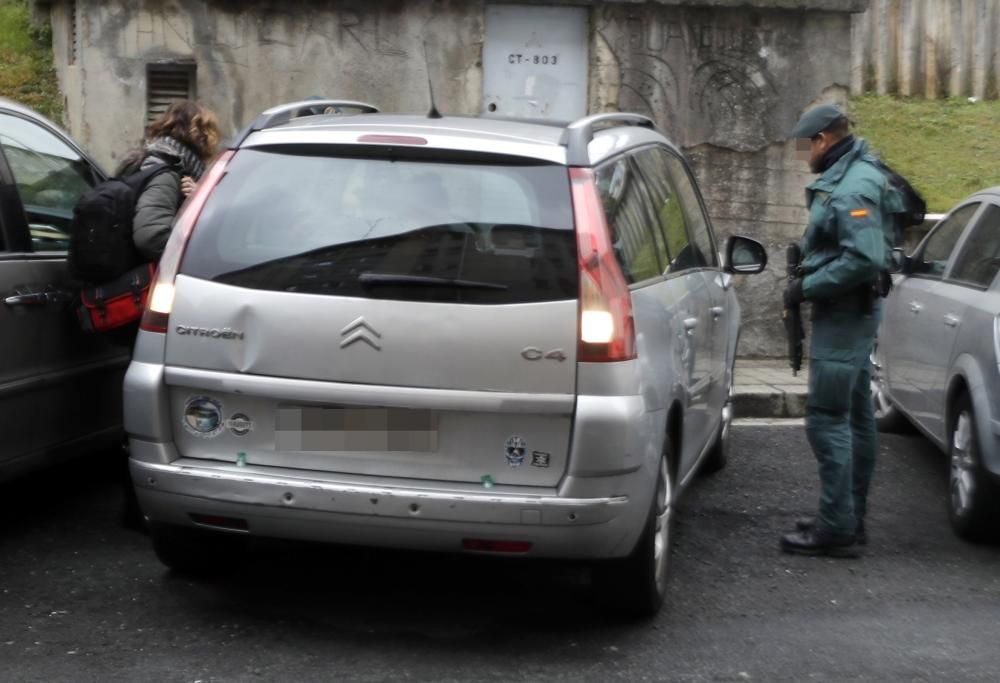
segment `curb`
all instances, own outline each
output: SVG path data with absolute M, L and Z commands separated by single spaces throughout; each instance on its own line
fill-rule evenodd
M 808 387 L 808 368 L 805 362 L 797 374 L 793 373 L 786 358 L 737 358 L 734 369 L 733 413 L 735 418 L 795 419 L 804 417 Z
M 734 395 L 733 402 L 734 418 L 798 418 L 805 416 L 806 392 L 764 391 L 741 391 L 737 390 Z

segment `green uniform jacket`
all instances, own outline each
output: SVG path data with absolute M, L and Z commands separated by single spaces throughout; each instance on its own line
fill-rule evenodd
M 810 210 L 810 220 L 802 241 L 803 295 L 813 306 L 813 334 L 810 357 L 844 361 L 859 352 L 868 353 L 862 347 L 871 343 L 880 313 L 878 303 L 865 316 L 863 299 L 882 270 L 886 269 L 892 245 L 893 233 L 891 214 L 902 206 L 902 199 L 878 167 L 864 139 L 857 139 L 849 151 L 806 188 L 807 204 Z M 870 310 L 872 306 L 870 297 L 867 301 Z
M 803 253 L 802 267 L 806 274 L 803 281 L 803 295 L 809 302 L 835 301 L 875 281 L 879 273 L 887 267 L 892 244 L 892 224 L 890 214 L 902 200 L 878 168 L 865 140 L 857 139 L 852 148 L 805 189 L 810 213 L 809 224 L 800 245 Z

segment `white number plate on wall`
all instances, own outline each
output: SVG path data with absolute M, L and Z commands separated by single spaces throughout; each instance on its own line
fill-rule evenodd
M 483 113 L 487 115 L 572 120 L 586 114 L 588 74 L 588 9 L 581 7 L 554 7 L 515 5 L 487 5 L 486 10 L 486 35 L 484 51 Z

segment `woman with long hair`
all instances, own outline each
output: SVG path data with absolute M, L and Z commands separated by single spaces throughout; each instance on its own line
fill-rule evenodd
M 147 170 L 154 164 L 166 164 L 170 169 L 154 176 L 138 197 L 133 224 L 133 238 L 136 248 L 142 256 L 152 262 L 159 261 L 170 233 L 174 217 L 185 197 L 191 192 L 215 153 L 220 140 L 218 119 L 212 111 L 191 100 L 177 100 L 170 105 L 165 112 L 148 126 L 142 153 L 133 156 L 131 164 L 135 170 Z M 136 168 L 135 159 L 142 159 Z

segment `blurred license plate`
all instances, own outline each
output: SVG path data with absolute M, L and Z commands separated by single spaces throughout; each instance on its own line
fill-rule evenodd
M 281 406 L 278 410 L 275 434 L 275 450 L 280 451 L 321 451 L 330 452 L 387 451 L 432 452 L 438 449 L 438 413 L 428 410 L 393 408 L 322 407 Z

